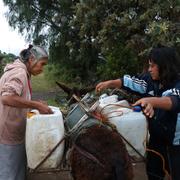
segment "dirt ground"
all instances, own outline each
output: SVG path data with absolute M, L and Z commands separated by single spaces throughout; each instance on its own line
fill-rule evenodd
M 48 92 L 33 92 L 32 97 L 32 99 L 36 100 L 40 100 L 47 101 L 49 99 L 55 99 L 57 94 L 59 93 L 59 91 L 55 89 L 54 91 Z

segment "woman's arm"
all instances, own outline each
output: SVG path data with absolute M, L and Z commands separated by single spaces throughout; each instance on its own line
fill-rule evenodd
M 49 114 L 53 113 L 51 109 L 52 108 L 49 108 L 46 104 L 36 101 L 29 100 L 25 100 L 25 99 L 17 95 L 14 95 L 10 96 L 1 96 L 1 101 L 3 105 L 4 105 L 20 108 L 27 108 L 38 109 L 41 114 Z

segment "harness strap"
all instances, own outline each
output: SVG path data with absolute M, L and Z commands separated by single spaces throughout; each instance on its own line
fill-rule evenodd
M 67 137 L 68 136 L 64 136 L 52 149 L 42 160 L 43 161 L 39 161 L 41 162 L 31 171 L 34 172 L 46 161 L 57 148 Z

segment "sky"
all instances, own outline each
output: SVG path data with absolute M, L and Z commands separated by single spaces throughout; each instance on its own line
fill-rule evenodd
M 18 55 L 21 50 L 28 47 L 28 43 L 25 42 L 25 38 L 21 35 L 19 34 L 17 30 L 12 29 L 9 25 L 4 14 L 7 10 L 7 7 L 5 7 L 2 0 L 0 0 L 0 48 L 1 52 L 10 53 L 14 53 L 12 54 Z

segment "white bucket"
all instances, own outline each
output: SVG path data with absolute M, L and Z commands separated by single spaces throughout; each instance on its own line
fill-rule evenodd
M 144 156 L 146 147 L 144 142 L 146 138 L 147 134 L 147 123 L 146 118 L 143 114 L 142 112 L 135 112 L 131 109 L 127 107 L 129 107 L 129 103 L 125 100 L 114 103 L 100 103 L 98 109 L 105 117 L 107 117 L 110 122 L 111 123 L 115 125 L 119 133 L 142 155 Z M 137 158 L 141 157 L 126 143 L 126 147 L 130 155 L 135 157 Z
M 59 109 L 60 108 L 50 106 L 50 107 L 54 113 L 52 114 L 39 114 L 37 110 L 32 111 L 35 113 L 31 117 L 27 118 L 26 135 L 26 148 L 28 167 L 32 169 L 34 169 L 49 153 L 62 138 L 63 138 L 64 134 L 64 126 L 62 114 Z M 61 162 L 64 150 L 64 140 L 51 155 L 39 168 L 39 169 L 43 169 L 56 168 L 60 163 Z

